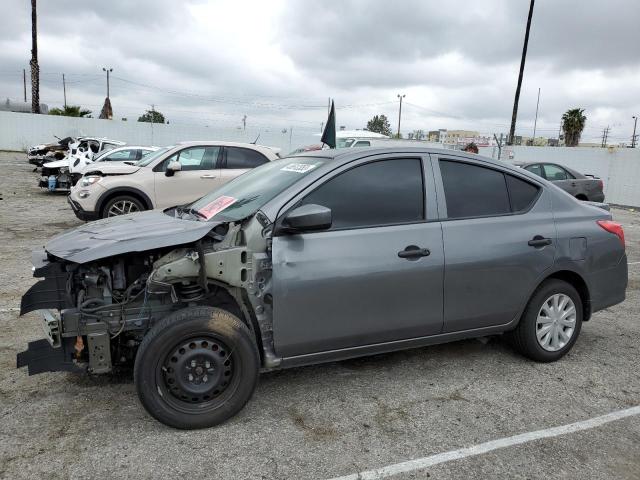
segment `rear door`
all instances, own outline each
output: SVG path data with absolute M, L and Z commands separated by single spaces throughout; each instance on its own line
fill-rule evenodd
M 228 146 L 224 147 L 222 159 L 218 173 L 220 177 L 220 184 L 223 184 L 236 177 L 244 173 L 248 170 L 256 167 L 268 162 L 269 160 L 266 156 L 256 150 L 245 148 Z
M 505 172 L 486 163 L 451 157 L 441 157 L 434 165 L 437 169 L 438 202 L 442 223 L 445 257 L 444 302 L 444 332 L 451 332 L 506 324 L 514 319 L 543 274 L 554 262 L 556 235 L 549 194 L 540 184 L 511 172 Z
M 579 190 L 580 190 L 575 178 L 566 170 L 560 166 L 553 164 L 544 164 L 543 166 L 545 174 L 545 178 L 572 195 L 575 196 L 580 193 Z
M 273 240 L 274 322 L 274 338 L 277 355 L 287 357 L 438 334 L 442 328 L 442 300 L 443 256 L 441 227 L 436 217 L 433 181 L 429 158 L 401 157 L 378 157 L 375 161 L 370 158 L 346 165 L 316 183 L 310 192 L 292 200 L 285 212 L 301 204 L 319 204 L 332 209 L 333 226 L 327 231 L 276 236 Z M 428 255 L 405 255 L 405 250 L 428 249 Z M 425 204 L 425 183 L 428 195 Z
M 216 187 L 217 172 L 215 168 L 221 150 L 220 146 L 196 146 L 183 149 L 155 166 L 153 174 L 154 178 L 155 208 L 163 208 L 192 202 L 208 193 Z M 178 161 L 181 165 L 181 170 L 176 172 L 173 176 L 166 176 L 166 167 L 170 161 Z

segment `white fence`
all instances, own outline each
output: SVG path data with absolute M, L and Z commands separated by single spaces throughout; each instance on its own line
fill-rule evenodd
M 35 115 L 27 113 L 0 112 L 0 150 L 23 151 L 31 145 L 55 141 L 54 134 L 61 138 L 68 136 L 97 136 L 120 140 L 133 145 L 168 145 L 181 141 L 204 140 L 222 140 L 244 142 L 253 142 L 260 135 L 258 143 L 281 148 L 284 154 L 300 146 L 319 143 L 320 137 L 309 133 L 308 129 L 300 130 L 295 127 L 291 130 L 277 127 L 269 128 L 254 128 L 247 126 L 246 130 L 231 127 L 163 124 L 153 124 L 145 122 L 80 118 L 46 115 Z
M 154 124 L 131 121 L 89 119 L 7 112 L 0 112 L 0 150 L 24 151 L 29 145 L 52 142 L 55 134 L 59 137 L 85 135 L 101 136 L 124 141 L 130 144 L 155 145 L 168 145 L 178 141 L 197 140 L 220 140 L 253 142 L 260 133 L 259 144 L 280 147 L 285 154 L 298 146 L 319 143 L 319 137 L 307 131 L 297 130 L 283 132 L 279 127 L 257 129 L 249 127 L 245 130 L 233 128 Z M 514 146 L 502 148 L 502 159 L 509 162 L 547 161 L 565 165 L 581 172 L 599 176 L 604 182 L 606 201 L 615 204 L 640 207 L 640 149 L 539 147 Z M 497 147 L 481 148 L 481 154 L 497 158 Z

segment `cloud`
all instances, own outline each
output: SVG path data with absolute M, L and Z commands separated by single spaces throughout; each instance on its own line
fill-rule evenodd
M 116 116 L 136 117 L 153 103 L 173 121 L 236 125 L 245 114 L 255 123 L 313 129 L 326 117 L 326 97 L 336 98 L 339 123 L 351 128 L 362 128 L 373 114 L 385 113 L 392 119 L 397 117 L 397 93 L 407 93 L 402 129 L 467 128 L 488 132 L 508 130 L 529 0 L 440 1 L 408 0 L 397 2 L 350 0 L 331 2 L 317 0 L 227 1 L 111 0 L 107 2 L 60 0 L 39 3 L 39 53 L 41 69 L 41 98 L 54 106 L 62 103 L 61 73 L 66 72 L 68 100 L 99 111 L 106 92 L 103 66 L 114 67 L 111 94 Z M 560 115 L 568 108 L 579 106 L 587 109 L 589 131 L 598 136 L 601 128 L 611 123 L 621 139 L 630 128 L 631 116 L 640 113 L 640 54 L 635 37 L 640 16 L 640 3 L 621 0 L 566 0 L 562 2 L 538 1 L 535 7 L 519 113 L 518 129 L 524 133 L 532 127 L 538 87 L 542 90 L 537 129 L 550 135 L 557 131 Z M 27 68 L 30 55 L 30 5 L 22 0 L 4 0 L 0 46 L 0 96 L 22 98 L 21 69 Z

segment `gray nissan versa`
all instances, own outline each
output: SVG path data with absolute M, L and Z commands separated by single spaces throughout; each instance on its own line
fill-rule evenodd
M 252 396 L 260 371 L 331 361 L 470 338 L 504 334 L 518 351 L 536 362 L 558 361 L 577 341 L 582 324 L 596 312 L 625 300 L 627 265 L 623 230 L 607 211 L 583 203 L 542 178 L 527 171 L 475 155 L 446 150 L 396 147 L 315 151 L 267 163 L 223 185 L 194 203 L 91 222 L 53 238 L 34 258 L 34 276 L 41 279 L 22 297 L 21 313 L 40 310 L 47 338 L 30 344 L 18 357 L 18 366 L 27 366 L 30 375 L 46 371 L 108 372 L 131 365 L 140 400 L 149 413 L 163 423 L 180 428 L 212 427 L 237 413 Z

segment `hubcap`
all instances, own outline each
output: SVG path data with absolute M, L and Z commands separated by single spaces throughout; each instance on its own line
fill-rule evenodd
M 228 386 L 233 375 L 233 366 L 231 354 L 223 343 L 213 338 L 194 338 L 179 344 L 167 357 L 162 367 L 166 389 L 176 398 L 186 403 L 201 403 L 210 401 L 220 395 Z
M 538 315 L 536 323 L 536 337 L 539 344 L 542 348 L 548 351 L 557 351 L 563 348 L 571 339 L 575 331 L 577 311 L 574 304 L 570 297 L 564 294 L 554 294 L 543 303 Z
M 138 206 L 133 202 L 129 200 L 121 200 L 114 203 L 109 209 L 106 216 L 110 217 L 127 214 L 129 213 L 138 212 L 139 210 Z

